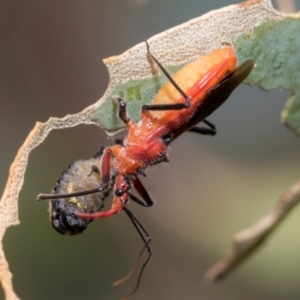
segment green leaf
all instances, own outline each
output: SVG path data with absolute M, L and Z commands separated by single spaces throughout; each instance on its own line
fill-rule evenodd
M 274 10 L 270 0 L 253 0 L 212 11 L 207 14 L 166 31 L 153 37 L 148 40 L 151 52 L 168 70 L 172 74 L 191 61 L 225 45 L 233 45 L 240 63 L 249 58 L 254 60 L 256 65 L 246 82 L 250 84 L 257 85 L 266 90 L 278 88 L 291 90 L 292 94 L 282 114 L 282 121 L 296 133 L 300 133 L 299 91 L 300 75 L 300 56 L 298 52 L 300 40 L 300 23 L 298 15 L 284 14 Z M 119 95 L 128 105 L 129 117 L 135 121 L 139 120 L 141 106 L 145 103 L 150 103 L 160 88 L 167 80 L 147 57 L 146 46 L 144 41 L 120 55 L 103 60 L 110 75 L 110 83 L 103 97 L 94 105 L 90 120 L 96 123 L 110 134 L 124 127 L 123 122 L 117 117 L 117 107 L 112 98 Z
M 256 66 L 250 75 L 246 80 L 246 82 L 257 85 L 266 90 L 274 89 L 278 88 L 291 90 L 292 94 L 287 103 L 282 113 L 282 121 L 297 134 L 300 134 L 300 55 L 299 51 L 300 47 L 300 19 L 287 18 L 281 21 L 267 21 L 258 26 L 250 33 L 240 35 L 236 42 L 236 49 L 240 62 L 252 57 L 256 61 Z

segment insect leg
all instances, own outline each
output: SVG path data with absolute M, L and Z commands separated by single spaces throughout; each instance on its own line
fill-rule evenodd
M 201 127 L 197 127 L 195 126 L 188 130 L 190 132 L 192 132 L 204 135 L 215 135 L 216 133 L 216 131 L 209 128 Z
M 96 155 L 92 156 L 95 158 L 100 157 L 102 156 L 105 149 L 106 148 L 108 147 L 106 145 L 102 145 L 100 148 L 100 150 L 94 154 Z
M 114 97 L 113 99 L 117 101 L 119 105 L 119 107 L 118 114 L 120 119 L 126 124 L 130 121 L 130 120 L 127 115 L 127 112 L 126 103 L 123 101 L 124 100 L 118 97 Z
M 167 78 L 182 96 L 184 97 L 185 101 L 184 103 L 164 104 L 146 104 L 142 106 L 142 111 L 153 110 L 157 110 L 155 111 L 162 110 L 179 110 L 187 108 L 190 106 L 190 98 L 180 87 L 175 81 L 169 73 L 163 66 L 153 55 L 150 51 L 148 42 L 146 41 L 145 41 L 147 49 L 147 53 L 151 58 L 157 65 Z
M 132 180 L 134 187 L 139 194 L 142 198 L 141 200 L 129 192 L 128 193 L 130 197 L 130 199 L 142 206 L 145 207 L 149 207 L 153 206 L 153 202 L 154 203 L 146 189 L 141 182 L 138 177 L 136 177 Z
M 205 135 L 214 135 L 218 132 L 216 132 L 216 127 L 210 122 L 206 120 L 204 120 L 202 121 L 210 127 L 211 128 L 199 127 L 196 126 L 189 129 L 190 132 L 193 132 Z

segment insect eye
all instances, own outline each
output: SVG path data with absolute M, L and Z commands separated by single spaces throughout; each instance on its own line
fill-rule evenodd
M 115 190 L 115 194 L 118 198 L 119 197 L 123 196 L 124 192 L 125 192 L 124 189 L 120 188 L 119 188 Z
M 163 143 L 167 146 L 172 142 L 173 138 L 172 134 L 166 134 L 168 135 L 163 135 L 165 136 L 161 137 Z

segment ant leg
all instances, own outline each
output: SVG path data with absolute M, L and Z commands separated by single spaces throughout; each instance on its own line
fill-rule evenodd
M 114 97 L 113 99 L 117 101 L 119 105 L 119 107 L 118 114 L 120 119 L 126 124 L 130 121 L 130 120 L 127 115 L 127 112 L 126 103 L 123 101 L 124 100 L 118 97 Z
M 134 187 L 138 193 L 142 198 L 141 200 L 129 192 L 128 193 L 130 197 L 130 199 L 142 206 L 145 207 L 149 207 L 153 206 L 154 203 L 146 189 L 141 182 L 137 176 L 136 178 L 132 180 Z
M 96 158 L 101 157 L 102 156 L 105 149 L 106 148 L 108 147 L 105 145 L 103 145 L 101 146 L 99 151 L 95 153 L 93 157 Z
M 210 122 L 206 120 L 204 120 L 202 121 L 210 127 L 211 128 L 198 127 L 196 126 L 189 129 L 188 131 L 197 133 L 205 135 L 214 135 L 218 132 L 216 132 L 216 127 Z
M 130 294 L 126 296 L 121 298 L 121 300 L 125 300 L 130 298 L 135 294 L 139 287 L 144 270 L 150 259 L 152 255 L 152 250 L 150 246 L 149 245 L 151 241 L 151 237 L 144 227 L 138 220 L 134 215 L 128 208 L 124 207 L 124 210 L 127 215 L 133 224 L 141 238 L 144 244 L 144 245 L 140 254 L 138 258 L 137 264 L 135 265 L 133 270 L 123 279 L 115 283 L 114 285 L 117 285 L 122 283 L 129 279 L 133 274 L 138 266 L 138 263 L 144 250 L 147 249 L 148 251 L 148 256 L 146 260 L 143 264 L 139 273 L 136 285 L 134 289 Z
M 88 177 L 92 175 L 94 173 L 99 174 L 97 175 L 101 176 L 99 168 L 95 165 L 91 165 L 91 172 L 87 175 Z
M 169 73 L 163 66 L 153 55 L 150 51 L 148 42 L 146 41 L 145 41 L 147 49 L 147 53 L 160 69 L 162 72 L 177 90 L 180 94 L 184 97 L 185 101 L 184 103 L 164 104 L 156 104 L 150 105 L 152 104 L 146 104 L 142 106 L 142 111 L 146 111 L 150 110 L 151 111 L 156 110 L 154 111 L 167 110 L 179 110 L 187 108 L 190 106 L 190 98 L 180 87 L 175 81 Z

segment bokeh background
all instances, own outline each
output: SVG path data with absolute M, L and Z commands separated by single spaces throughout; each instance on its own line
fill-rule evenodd
M 274 299 L 300 299 L 300 265 L 300 209 L 295 209 L 264 247 L 225 280 L 217 285 L 208 285 L 203 282 L 203 274 L 228 248 L 233 234 L 251 224 L 272 208 L 281 194 L 300 177 L 299 139 L 280 124 L 280 113 L 289 92 L 277 91 L 265 92 L 255 87 L 241 86 L 224 105 L 208 119 L 218 126 L 218 135 L 214 138 L 186 133 L 172 145 L 169 165 L 154 168 L 144 182 L 156 201 L 155 208 L 145 209 L 131 203 L 130 208 L 152 235 L 154 255 L 144 275 L 140 289 L 135 299 L 151 300 L 156 299 L 229 299 L 233 300 Z M 10 165 L 17 151 L 36 121 L 45 121 L 51 116 L 62 117 L 67 114 L 77 112 L 96 101 L 103 95 L 108 83 L 108 74 L 102 62 L 103 58 L 118 54 L 155 34 L 212 10 L 231 4 L 233 0 L 119 0 L 25 1 L 1 0 L 0 5 L 0 132 L 1 162 L 0 185 L 3 190 Z M 46 141 L 31 154 L 19 205 L 21 225 L 10 228 L 5 237 L 4 246 L 14 276 L 13 280 L 17 293 L 22 299 L 67 300 L 117 299 L 131 290 L 134 280 L 114 289 L 111 284 L 129 271 L 143 243 L 124 213 L 111 218 L 95 221 L 82 236 L 62 237 L 52 229 L 48 220 L 47 203 L 35 203 L 36 195 L 41 192 L 50 192 L 59 174 L 72 161 L 93 155 L 101 145 L 112 143 L 101 129 L 94 126 L 80 126 L 72 129 L 52 132 Z

